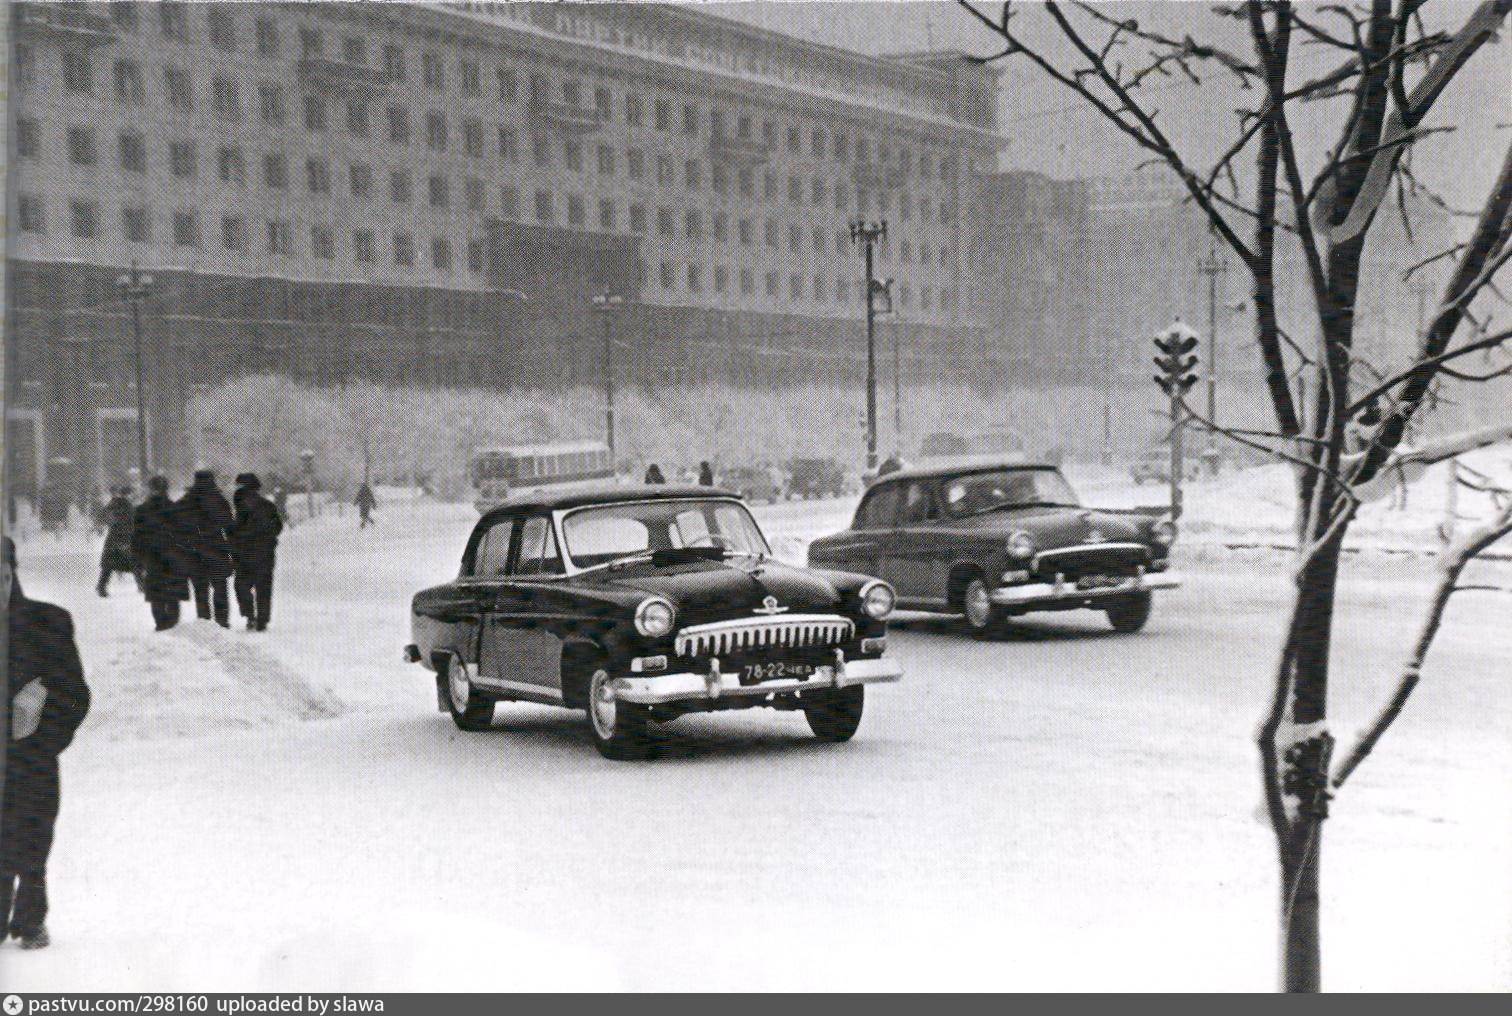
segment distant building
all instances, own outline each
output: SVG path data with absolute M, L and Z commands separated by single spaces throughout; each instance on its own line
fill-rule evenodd
M 156 277 L 143 309 L 149 422 L 158 464 L 175 460 L 179 412 L 197 388 L 239 374 L 274 370 L 322 384 L 345 379 L 549 388 L 601 380 L 595 294 L 619 295 L 610 325 L 628 349 L 625 381 L 653 385 L 707 378 L 769 384 L 824 368 L 853 381 L 862 367 L 860 262 L 846 227 L 856 216 L 890 221 L 878 273 L 895 279 L 896 317 L 920 360 L 968 376 L 983 357 L 981 318 L 965 278 L 970 229 L 966 213 L 976 176 L 995 161 L 996 73 L 948 52 L 867 57 L 718 18 L 688 6 L 640 4 L 13 3 L 12 136 L 7 460 L 20 489 L 36 485 L 51 455 L 72 457 L 90 483 L 108 482 L 135 461 L 130 322 L 115 280 L 133 262 Z

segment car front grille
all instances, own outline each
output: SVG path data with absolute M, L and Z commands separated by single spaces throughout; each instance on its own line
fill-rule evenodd
M 743 618 L 686 627 L 677 634 L 675 642 L 676 654 L 681 657 L 696 657 L 770 648 L 799 648 L 833 646 L 849 640 L 854 634 L 854 622 L 837 615 L 791 615 L 780 618 Z
M 1048 580 L 1059 574 L 1069 580 L 1091 575 L 1134 575 L 1140 566 L 1149 564 L 1151 556 L 1148 547 L 1140 543 L 1117 542 L 1113 543 L 1088 544 L 1044 551 L 1038 554 L 1034 561 L 1034 574 Z

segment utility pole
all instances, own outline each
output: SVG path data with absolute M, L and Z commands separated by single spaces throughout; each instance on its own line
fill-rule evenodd
M 871 222 L 857 218 L 850 223 L 850 235 L 853 243 L 862 247 L 864 252 L 867 361 L 867 400 L 866 415 L 867 447 L 866 470 L 874 474 L 878 464 L 877 447 L 875 326 L 875 297 L 879 289 L 886 290 L 874 276 L 874 246 L 886 239 L 887 225 L 886 220 Z
M 602 368 L 606 405 L 605 413 L 606 441 L 610 454 L 611 463 L 617 463 L 614 402 L 615 391 L 614 387 L 615 371 L 613 352 L 613 328 L 612 311 L 623 304 L 623 297 L 606 291 L 591 298 L 596 310 L 601 316 L 603 323 L 603 357 Z
M 154 281 L 151 275 L 140 273 L 137 263 L 133 260 L 128 273 L 118 277 L 117 286 L 122 298 L 130 306 L 134 345 L 134 365 L 136 392 L 136 424 L 140 481 L 143 485 L 150 476 L 144 390 L 143 344 L 141 314 L 141 304 L 150 295 Z
M 1207 378 L 1207 410 L 1209 423 L 1215 428 L 1217 421 L 1217 284 L 1219 276 L 1228 270 L 1228 258 L 1219 256 L 1215 244 L 1205 257 L 1199 259 L 1197 271 L 1208 279 L 1209 326 L 1209 351 Z M 1208 448 L 1205 453 L 1210 471 L 1216 476 L 1218 469 L 1219 454 L 1216 445 L 1216 431 L 1210 426 Z
M 893 390 L 894 430 L 895 451 L 898 457 L 902 458 L 902 422 L 901 399 L 901 355 L 900 351 L 901 341 L 902 321 L 895 313 L 893 319 Z

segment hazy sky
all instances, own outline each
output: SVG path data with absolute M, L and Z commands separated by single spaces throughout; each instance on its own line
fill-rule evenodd
M 957 49 L 978 55 L 996 53 L 995 36 L 949 0 L 826 2 L 819 0 L 756 0 L 752 2 L 710 4 L 710 11 L 786 33 L 870 54 L 930 48 Z M 1001 162 L 1007 168 L 1036 170 L 1056 177 L 1114 174 L 1130 171 L 1143 158 L 1124 137 L 1022 58 L 1011 57 L 993 64 L 1001 71 L 1000 123 L 1007 142 Z M 1504 38 L 1483 48 L 1439 103 L 1431 124 L 1458 126 L 1457 134 L 1430 139 L 1418 147 L 1416 167 L 1458 205 L 1479 206 L 1512 138 L 1512 48 Z M 1204 165 L 1216 157 L 1235 135 L 1234 109 L 1254 100 L 1232 86 L 1233 77 L 1214 73 L 1199 89 L 1182 78 L 1156 79 L 1146 92 L 1146 102 L 1162 111 L 1158 121 L 1183 151 L 1197 154 Z M 1101 5 L 1119 19 L 1133 17 L 1168 34 L 1219 40 L 1248 57 L 1248 37 L 1240 25 L 1213 15 L 1207 2 L 1117 0 Z M 1324 129 L 1337 102 L 1303 107 L 1292 123 L 1307 162 L 1321 159 L 1334 131 Z M 1309 44 L 1295 47 L 1291 81 L 1298 83 L 1339 64 L 1337 51 Z M 1047 33 L 1049 19 L 1033 4 L 1020 2 L 1015 27 L 1028 39 L 1049 40 L 1052 53 L 1069 54 L 1069 45 Z M 1465 0 L 1430 0 L 1424 12 L 1430 28 L 1458 26 L 1476 5 Z M 1308 3 L 1319 22 L 1329 24 L 1330 16 Z M 1135 63 L 1142 52 L 1131 47 L 1126 57 Z M 996 3 L 980 5 L 995 12 Z

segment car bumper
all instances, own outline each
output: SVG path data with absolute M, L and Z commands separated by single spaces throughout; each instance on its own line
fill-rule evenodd
M 656 675 L 639 675 L 617 678 L 614 683 L 616 700 L 641 705 L 652 705 L 693 700 L 737 699 L 867 684 L 897 682 L 902 676 L 902 666 L 890 657 L 847 661 L 837 654 L 836 664 L 819 666 L 807 679 L 780 679 L 742 686 L 735 673 L 722 673 L 716 665 L 706 674 L 680 672 Z
M 1168 571 L 1129 577 L 1116 585 L 1080 590 L 1073 580 L 1051 583 L 1033 583 L 999 587 L 991 592 L 990 598 L 994 605 L 1012 607 L 1067 601 L 1078 602 L 1098 601 L 1123 596 L 1137 592 L 1173 589 L 1181 586 L 1181 579 L 1178 573 Z

